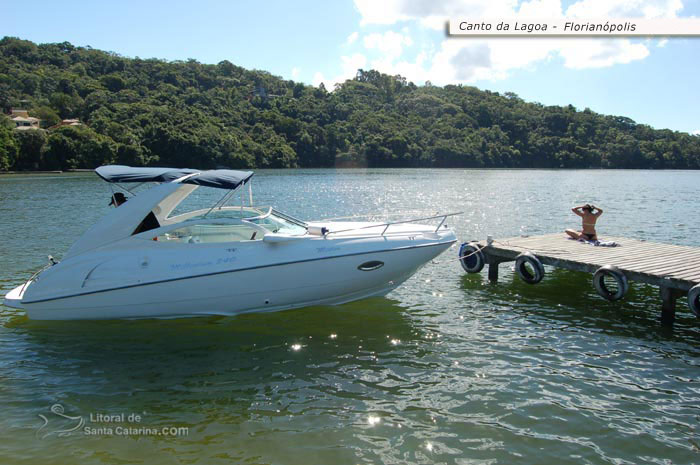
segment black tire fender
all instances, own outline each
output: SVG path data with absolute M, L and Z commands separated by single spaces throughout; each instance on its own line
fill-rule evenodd
M 520 278 L 525 282 L 529 284 L 537 284 L 543 279 L 545 272 L 544 267 L 539 259 L 535 255 L 530 252 L 524 252 L 517 257 L 515 261 L 515 269 Z M 532 273 L 527 267 L 528 263 L 532 269 Z
M 593 279 L 593 283 L 597 293 L 602 297 L 610 301 L 614 301 L 622 299 L 629 289 L 629 285 L 626 275 L 616 267 L 609 264 L 598 269 L 594 274 Z M 605 281 L 606 276 L 607 277 L 614 279 L 617 285 L 617 289 L 613 292 L 606 286 Z
M 467 273 L 479 273 L 484 268 L 485 262 L 485 257 L 479 246 L 476 242 L 465 242 L 460 246 L 459 253 L 459 260 L 462 267 Z

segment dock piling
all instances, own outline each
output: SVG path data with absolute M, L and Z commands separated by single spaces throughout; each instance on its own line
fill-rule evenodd
M 489 281 L 494 282 L 494 283 L 498 281 L 499 271 L 499 264 L 502 262 L 492 257 L 488 257 L 488 277 Z
M 661 322 L 664 324 L 672 324 L 675 320 L 676 304 L 678 297 L 683 297 L 684 293 L 672 288 L 663 286 L 659 288 L 662 301 L 662 307 Z

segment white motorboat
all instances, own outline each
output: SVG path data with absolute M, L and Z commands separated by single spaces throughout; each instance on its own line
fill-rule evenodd
M 393 222 L 304 222 L 268 207 L 252 207 L 252 191 L 249 206 L 225 206 L 233 193 L 251 180 L 253 173 L 229 170 L 196 171 L 188 169 L 144 168 L 111 165 L 98 168 L 95 172 L 112 186 L 131 192 L 124 184 L 154 182 L 158 184 L 133 196 L 106 215 L 73 244 L 60 262 L 50 259 L 50 263 L 28 281 L 5 295 L 5 305 L 26 310 L 29 318 L 41 320 L 138 318 L 168 318 L 275 311 L 313 305 L 340 304 L 372 296 L 383 296 L 401 284 L 426 263 L 451 246 L 457 238 L 444 222 L 451 214 L 418 219 L 422 221 L 434 220 L 438 225 L 417 224 L 416 220 Z M 176 207 L 201 185 L 226 190 L 224 197 L 210 208 L 174 214 Z M 113 201 L 125 200 L 124 194 L 112 190 Z

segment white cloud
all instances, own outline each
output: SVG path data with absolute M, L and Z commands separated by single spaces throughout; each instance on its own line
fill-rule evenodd
M 293 80 L 294 80 L 298 79 L 301 70 L 297 67 L 293 67 L 291 71 L 291 76 Z
M 376 49 L 383 53 L 388 58 L 394 59 L 400 57 L 403 51 L 403 46 L 411 46 L 413 43 L 412 39 L 406 35 L 392 31 L 387 31 L 383 34 L 375 33 L 365 36 L 363 41 L 366 49 Z
M 332 78 L 327 78 L 320 72 L 315 72 L 312 82 L 315 87 L 323 83 L 327 90 L 332 91 L 337 83 L 341 83 L 348 79 L 353 78 L 356 74 L 358 69 L 362 69 L 367 67 L 367 59 L 362 53 L 356 53 L 350 56 L 341 56 L 341 73 Z
M 312 80 L 312 85 L 316 87 L 317 87 L 322 83 L 324 82 L 325 78 L 322 72 L 316 72 L 313 77 Z
M 341 57 L 343 62 L 343 69 L 347 70 L 348 69 L 354 69 L 355 72 L 359 68 L 366 67 L 366 57 L 362 54 L 356 53 L 349 57 L 345 56 Z
M 697 129 L 693 131 L 690 133 L 693 135 L 700 136 L 700 129 Z
M 346 41 L 346 45 L 350 45 L 354 43 L 358 38 L 359 37 L 359 33 L 356 31 L 354 32 L 353 32 L 347 37 Z
M 440 1 L 424 0 L 354 0 L 355 6 L 361 16 L 361 25 L 375 24 L 388 25 L 403 21 L 418 20 L 437 29 L 442 29 L 448 19 L 461 16 L 486 18 L 539 17 L 556 17 L 562 15 L 561 0 L 532 0 L 523 2 L 518 9 L 519 0 L 444 0 Z M 683 0 L 580 0 L 570 5 L 565 15 L 583 18 L 617 17 L 675 17 L 683 7 Z
M 422 0 L 355 0 L 355 5 L 362 17 L 360 25 L 377 24 L 388 25 L 403 21 L 418 20 L 427 26 L 437 29 L 444 29 L 445 22 L 450 16 L 463 15 L 486 17 L 499 17 L 511 11 L 517 4 L 519 0 L 444 0 L 438 1 Z
M 531 1 L 522 3 L 516 15 L 514 11 L 512 16 L 516 16 L 520 18 L 557 18 L 562 16 L 562 8 L 560 0 L 529 0 Z
M 401 33 L 390 30 L 365 36 L 363 42 L 366 49 L 382 55 L 372 60 L 371 67 L 388 74 L 400 74 L 416 82 L 428 80 L 438 84 L 504 79 L 514 70 L 531 68 L 542 62 L 558 58 L 562 59 L 565 67 L 573 69 L 598 68 L 628 63 L 646 58 L 651 52 L 642 40 L 618 39 L 476 39 L 443 38 L 436 50 L 425 49 L 412 60 L 400 60 L 405 48 L 413 44 L 405 26 Z M 355 5 L 361 16 L 361 25 L 375 24 L 389 25 L 401 22 L 439 30 L 444 29 L 446 20 L 457 17 L 486 18 L 552 18 L 565 16 L 584 17 L 674 17 L 683 7 L 682 0 L 578 0 L 564 11 L 561 0 L 527 0 L 521 3 L 517 0 L 444 0 L 439 2 L 415 0 L 355 0 Z
M 412 19 L 410 16 L 405 15 L 402 11 L 401 1 L 397 0 L 386 0 L 382 1 L 366 0 L 355 0 L 355 5 L 362 17 L 360 25 L 375 24 L 393 24 L 398 21 Z
M 425 51 L 418 54 L 415 60 L 411 62 L 403 60 L 395 63 L 395 61 L 381 58 L 371 61 L 371 68 L 373 69 L 380 70 L 385 73 L 392 75 L 400 75 L 405 77 L 410 76 L 410 79 L 414 81 L 421 82 L 429 79 L 428 71 L 423 67 L 426 60 L 427 54 Z
M 679 11 L 683 8 L 683 4 L 681 0 L 580 0 L 569 7 L 566 12 L 567 16 L 583 18 L 595 18 L 618 17 L 622 18 L 631 17 L 658 18 L 659 17 L 675 17 Z
M 607 67 L 616 64 L 624 64 L 629 62 L 646 58 L 649 54 L 648 48 L 644 45 L 640 43 L 633 43 L 629 40 L 625 39 L 585 39 L 578 40 L 565 47 L 560 48 L 559 53 L 564 59 L 565 66 L 573 69 L 596 68 Z

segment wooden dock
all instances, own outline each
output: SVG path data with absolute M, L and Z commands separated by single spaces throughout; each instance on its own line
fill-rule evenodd
M 563 232 L 539 236 L 496 239 L 490 244 L 485 241 L 479 241 L 474 244 L 480 248 L 489 267 L 489 280 L 498 281 L 498 263 L 516 260 L 518 256 L 525 252 L 530 252 L 544 265 L 573 270 L 593 273 L 607 265 L 615 266 L 627 279 L 658 286 L 662 299 L 662 322 L 672 322 L 675 318 L 675 306 L 677 298 L 688 294 L 690 290 L 697 287 L 700 280 L 700 248 L 642 241 L 623 237 L 606 236 L 604 240 L 617 242 L 617 247 L 594 246 L 590 244 L 568 239 Z M 693 294 L 697 294 L 697 289 L 693 289 Z

